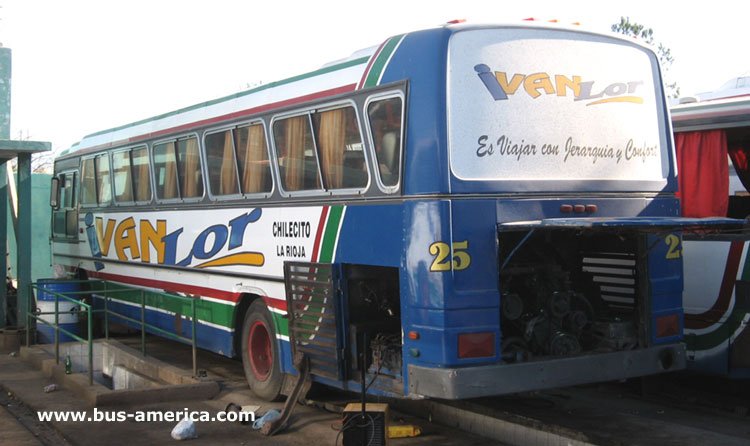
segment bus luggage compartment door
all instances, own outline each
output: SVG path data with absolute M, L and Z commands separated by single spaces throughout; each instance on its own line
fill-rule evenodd
M 284 266 L 290 343 L 294 355 L 298 352 L 304 353 L 309 360 L 311 374 L 335 380 L 343 380 L 344 366 L 342 355 L 343 345 L 337 325 L 340 315 L 340 303 L 335 290 L 335 274 L 334 265 L 328 264 L 293 262 L 286 262 Z

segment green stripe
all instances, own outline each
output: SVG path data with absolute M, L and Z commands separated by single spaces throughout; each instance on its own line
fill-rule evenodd
M 276 328 L 277 335 L 289 336 L 288 322 L 288 318 L 277 313 L 271 312 Z
M 277 87 L 313 77 L 348 68 L 354 66 L 366 63 L 369 57 L 363 57 L 324 68 L 311 72 L 263 85 L 259 87 L 220 98 L 213 100 L 197 104 L 142 120 L 87 135 L 85 138 L 101 135 L 107 133 L 121 130 L 143 124 L 152 121 L 162 119 L 212 105 L 250 95 L 268 89 Z
M 324 263 L 329 263 L 333 260 L 334 249 L 344 207 L 342 206 L 331 206 L 329 209 L 329 213 L 328 220 L 321 244 L 321 251 L 319 257 L 319 262 Z
M 685 338 L 688 350 L 707 350 L 715 347 L 727 342 L 732 334 L 742 325 L 742 322 L 747 313 L 746 309 L 739 309 L 736 301 L 733 309 L 726 321 L 713 331 L 701 335 L 691 334 L 686 335 Z
M 373 63 L 364 83 L 363 88 L 376 86 L 387 62 L 404 35 L 395 36 L 389 39 L 376 59 Z
M 707 350 L 713 348 L 729 341 L 730 336 L 738 329 L 747 313 L 746 309 L 740 309 L 735 296 L 734 306 L 731 313 L 727 318 L 725 322 L 711 332 L 699 335 L 693 334 L 689 334 L 684 337 L 689 350 Z M 741 276 L 741 280 L 750 280 L 750 255 L 746 255 Z
M 234 328 L 234 318 L 235 305 L 218 303 L 197 298 L 195 302 L 197 320 L 207 322 L 228 328 Z M 172 296 L 143 290 L 145 305 L 150 309 L 154 308 L 180 314 L 188 317 L 192 316 L 191 304 L 181 296 Z M 108 283 L 106 296 L 141 306 L 141 291 Z M 104 288 L 89 290 L 94 294 L 105 295 Z

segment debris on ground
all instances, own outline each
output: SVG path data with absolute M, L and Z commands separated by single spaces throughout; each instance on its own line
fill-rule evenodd
M 45 386 L 43 389 L 44 393 L 50 393 L 56 391 L 58 388 L 57 384 L 52 384 Z
M 188 419 L 183 419 L 174 427 L 171 433 L 172 438 L 176 440 L 186 440 L 190 439 L 197 438 L 197 434 L 195 424 L 192 420 Z
M 263 416 L 259 418 L 254 422 L 252 426 L 254 430 L 260 430 L 266 423 L 270 423 L 280 418 L 282 414 L 278 410 L 274 409 L 269 409 Z

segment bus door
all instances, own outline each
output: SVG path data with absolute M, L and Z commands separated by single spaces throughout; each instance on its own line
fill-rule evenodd
M 69 170 L 58 174 L 52 179 L 53 183 L 51 189 L 51 203 L 53 215 L 52 235 L 55 240 L 78 240 L 78 212 L 77 205 L 76 188 L 78 172 L 75 170 Z

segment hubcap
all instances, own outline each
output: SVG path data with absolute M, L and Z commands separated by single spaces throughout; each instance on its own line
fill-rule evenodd
M 248 355 L 253 373 L 258 381 L 265 381 L 269 376 L 271 372 L 273 363 L 273 352 L 271 344 L 271 340 L 267 326 L 261 321 L 255 321 L 250 328 L 248 339 Z

